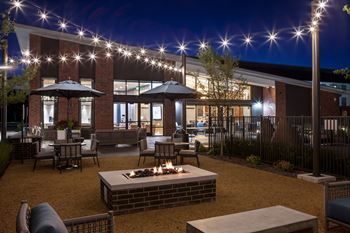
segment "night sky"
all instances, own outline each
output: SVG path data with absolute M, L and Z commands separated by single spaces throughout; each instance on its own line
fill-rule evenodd
M 211 39 L 212 44 L 217 47 L 220 36 L 229 36 L 260 32 L 259 36 L 253 38 L 254 41 L 252 47 L 242 46 L 242 37 L 233 37 L 231 51 L 239 60 L 293 65 L 304 66 L 311 66 L 311 44 L 309 36 L 305 37 L 304 41 L 295 42 L 290 31 L 281 33 L 277 45 L 270 46 L 265 37 L 268 30 L 294 27 L 305 24 L 310 18 L 310 1 L 306 0 L 218 0 L 214 1 L 192 0 L 175 0 L 171 1 L 151 0 L 146 1 L 142 0 L 71 0 L 61 1 L 33 0 L 34 3 L 67 18 L 72 21 L 119 42 L 129 44 L 156 48 L 160 44 L 168 44 L 168 51 L 176 51 L 177 41 L 193 41 L 189 46 L 194 51 L 188 51 L 189 55 L 196 55 L 197 41 L 204 38 Z M 321 27 L 321 67 L 330 68 L 350 67 L 350 17 L 342 11 L 342 6 L 350 0 L 329 0 L 330 4 Z M 16 19 L 20 23 L 32 25 L 41 25 L 34 16 L 38 11 L 28 8 L 24 8 L 25 14 L 19 13 Z M 12 37 L 10 49 L 12 55 L 18 54 L 19 50 L 16 42 Z M 52 28 L 57 28 L 57 21 L 52 19 L 49 24 L 45 23 L 43 27 Z M 5 4 L 1 3 L 3 9 Z

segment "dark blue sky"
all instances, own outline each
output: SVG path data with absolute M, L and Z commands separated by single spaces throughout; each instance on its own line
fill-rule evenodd
M 196 41 L 203 38 L 215 38 L 212 42 L 215 46 L 220 36 L 264 32 L 268 30 L 304 25 L 310 17 L 310 1 L 306 0 L 218 0 L 214 1 L 186 0 L 175 0 L 171 1 L 151 0 L 146 1 L 142 0 L 70 0 L 62 1 L 32 0 L 36 4 L 65 17 L 69 20 L 100 33 L 119 42 L 136 45 L 155 46 L 160 43 L 168 43 L 172 45 L 168 50 L 174 49 L 177 41 Z M 343 5 L 350 2 L 346 0 L 329 0 L 330 4 L 321 29 L 321 67 L 328 68 L 350 67 L 350 16 L 346 15 L 342 10 Z M 282 33 L 277 46 L 270 47 L 268 43 L 264 43 L 264 34 L 256 38 L 252 48 L 245 48 L 242 44 L 241 38 L 233 38 L 232 53 L 241 60 L 273 63 L 306 66 L 311 66 L 311 50 L 310 41 L 307 36 L 304 41 L 296 42 L 289 33 L 289 32 Z M 37 12 L 28 8 L 25 15 L 18 14 L 18 22 L 31 25 L 36 25 L 32 15 Z M 57 21 L 52 20 L 50 24 L 44 24 L 48 28 L 56 26 Z M 11 53 L 16 53 L 17 47 L 12 45 Z M 191 43 L 190 48 L 196 48 L 196 43 Z

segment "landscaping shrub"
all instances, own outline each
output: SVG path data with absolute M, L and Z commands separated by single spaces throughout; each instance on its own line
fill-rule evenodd
M 7 143 L 2 142 L 1 144 L 0 142 L 0 178 L 3 175 L 9 163 L 11 155 L 12 147 L 12 145 Z
M 294 169 L 294 165 L 288 161 L 283 160 L 275 162 L 273 166 L 278 169 L 284 171 L 288 172 L 292 172 Z
M 261 164 L 261 160 L 260 156 L 257 156 L 252 154 L 246 158 L 246 161 L 251 164 L 255 165 L 259 165 Z

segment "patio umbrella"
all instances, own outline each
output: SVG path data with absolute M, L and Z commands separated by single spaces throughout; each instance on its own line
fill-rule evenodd
M 164 83 L 164 84 L 143 93 L 140 95 L 142 96 L 154 98 L 166 98 L 170 100 L 181 99 L 191 99 L 198 98 L 202 95 L 201 94 L 195 90 L 183 85 L 178 82 L 174 81 L 168 81 Z
M 67 109 L 67 120 L 68 120 L 70 109 L 70 100 L 71 98 L 92 97 L 99 97 L 106 94 L 104 94 L 104 93 L 85 86 L 84 86 L 77 82 L 70 80 L 66 80 L 58 83 L 37 89 L 31 91 L 30 95 L 36 95 L 54 97 L 63 97 L 67 99 L 68 100 Z

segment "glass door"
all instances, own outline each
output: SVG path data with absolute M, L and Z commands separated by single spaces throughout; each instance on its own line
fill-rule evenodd
M 150 110 L 151 109 L 150 104 L 141 103 L 140 106 L 140 126 L 141 128 L 145 128 L 148 135 L 151 135 L 151 131 Z
M 136 103 L 128 103 L 128 129 L 133 129 L 138 128 L 138 104 Z
M 163 104 L 155 103 L 153 103 L 152 106 L 152 135 L 155 136 L 159 136 L 163 135 Z
M 126 129 L 126 104 L 124 103 L 114 103 L 114 118 L 113 116 L 114 127 L 117 129 Z

